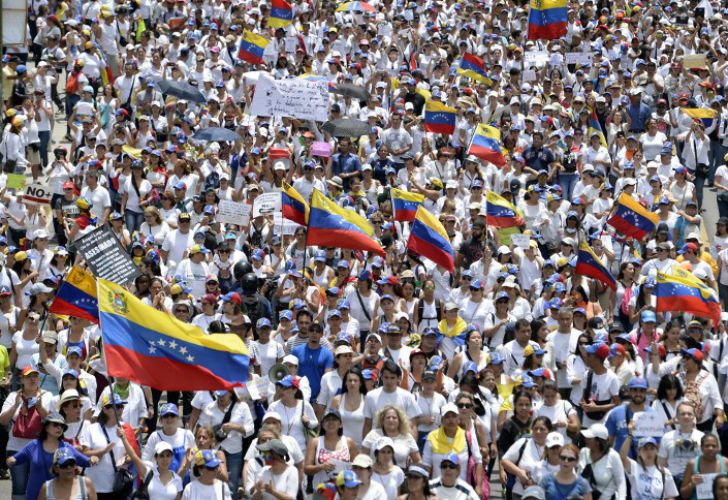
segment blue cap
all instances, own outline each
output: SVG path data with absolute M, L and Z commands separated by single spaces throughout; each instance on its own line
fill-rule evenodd
M 340 294 L 340 290 L 339 287 L 335 287 L 335 286 L 326 290 L 326 295 L 335 297 L 339 295 Z
M 473 288 L 481 289 L 483 288 L 483 284 L 481 280 L 480 279 L 476 279 L 471 282 L 470 287 Z
M 354 488 L 358 488 L 362 483 L 355 472 L 352 470 L 343 470 L 338 473 L 336 480 L 336 487 Z
M 194 461 L 197 466 L 202 466 L 210 468 L 215 468 L 220 465 L 220 461 L 216 454 L 216 452 L 212 450 L 199 450 L 195 455 Z
M 463 370 L 463 374 L 465 374 L 471 371 L 475 373 L 478 373 L 478 367 L 476 363 L 472 361 L 469 361 L 464 365 Z
M 594 343 L 586 347 L 586 352 L 590 354 L 596 354 L 602 349 L 605 344 L 600 342 L 601 343 Z
M 521 386 L 525 388 L 532 388 L 536 386 L 536 385 L 531 377 L 527 375 L 522 375 L 521 378 Z
M 340 268 L 349 269 L 349 264 L 348 260 L 344 259 L 342 259 L 337 262 L 337 268 Z
M 71 354 L 75 354 L 79 356 L 80 357 L 82 357 L 83 353 L 82 348 L 77 346 L 72 346 L 67 348 L 66 357 L 70 356 Z
M 101 399 L 101 406 L 116 405 L 123 405 L 127 404 L 127 401 L 122 399 L 118 394 L 112 392 L 111 396 L 107 392 Z
M 337 304 L 337 308 L 340 310 L 350 310 L 351 308 L 350 302 L 346 299 L 340 299 Z
M 550 301 L 549 300 L 548 306 L 550 309 L 554 309 L 558 310 L 562 307 L 562 302 L 560 298 L 555 298 Z
M 66 369 L 63 373 L 62 377 L 69 375 L 73 376 L 76 379 L 80 378 L 78 372 L 74 369 Z
M 266 328 L 271 328 L 271 323 L 269 319 L 267 318 L 259 318 L 256 323 L 256 327 L 257 329 Z
M 359 274 L 358 279 L 360 281 L 366 281 L 371 279 L 371 275 L 370 271 L 366 270 L 364 270 Z
M 491 352 L 490 355 L 490 360 L 489 364 L 494 365 L 498 365 L 503 363 L 504 359 L 500 353 L 496 352 Z
M 62 466 L 72 462 L 76 464 L 76 457 L 70 446 L 65 446 L 57 449 L 53 456 L 53 465 Z
M 362 371 L 362 377 L 366 380 L 375 380 L 376 378 L 376 374 L 374 370 L 369 369 L 365 369 L 363 370 Z
M 641 314 L 640 318 L 643 323 L 651 322 L 655 322 L 657 321 L 656 314 L 652 311 L 648 310 L 644 310 Z
M 337 317 L 340 318 L 341 316 L 341 314 L 339 310 L 337 309 L 333 309 L 327 312 L 326 318 L 327 320 L 333 318 L 333 317 Z
M 251 259 L 260 261 L 264 260 L 264 253 L 262 249 L 256 249 L 251 255 Z
M 647 381 L 644 378 L 640 377 L 634 377 L 629 383 L 629 389 L 645 389 L 645 391 L 648 387 Z
M 424 336 L 435 335 L 435 336 L 439 335 L 439 331 L 437 328 L 431 327 L 426 327 L 423 332 L 422 335 Z
M 458 466 L 460 465 L 460 460 L 459 455 L 453 452 L 449 452 L 446 456 L 442 458 L 441 463 L 448 462 Z
M 316 262 L 326 262 L 326 253 L 322 251 L 323 252 L 319 252 L 315 255 L 314 260 Z
M 510 296 L 507 291 L 502 291 L 498 293 L 496 297 L 496 302 L 500 301 L 498 300 L 506 299 L 510 300 Z
M 289 388 L 298 386 L 297 380 L 295 379 L 293 375 L 286 375 L 285 377 L 276 383 L 276 385 L 283 387 Z
M 653 437 L 644 437 L 639 440 L 638 445 L 639 449 L 649 445 L 652 445 L 656 447 L 658 446 L 658 444 L 657 440 Z
M 532 377 L 547 378 L 549 378 L 550 374 L 550 372 L 545 368 L 542 367 L 537 369 L 528 371 L 528 375 Z
M 394 302 L 394 299 L 392 295 L 390 294 L 385 294 L 381 297 L 380 302 L 385 300 L 389 300 Z
M 172 403 L 167 403 L 163 405 L 162 406 L 159 411 L 159 415 L 162 417 L 169 415 L 179 416 L 178 406 L 176 404 Z
M 288 310 L 284 310 L 279 312 L 279 320 L 283 320 L 284 319 L 291 321 L 292 321 L 293 317 L 292 311 Z

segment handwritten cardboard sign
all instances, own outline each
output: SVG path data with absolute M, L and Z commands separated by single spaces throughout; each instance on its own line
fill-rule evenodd
M 271 75 L 262 73 L 259 76 L 251 108 L 251 115 L 257 116 L 290 117 L 304 120 L 327 121 L 329 112 L 329 94 L 327 82 L 301 79 L 275 80 Z
M 565 54 L 565 62 L 568 64 L 591 65 L 592 61 L 592 54 L 587 52 L 569 52 Z
M 634 436 L 638 438 L 645 437 L 660 437 L 664 434 L 665 422 L 665 416 L 653 410 L 651 411 L 636 412 L 633 417 L 635 425 L 634 432 Z
M 322 157 L 327 158 L 331 155 L 331 146 L 328 142 L 322 141 L 317 141 L 312 144 L 311 151 L 312 156 L 318 156 Z
M 241 226 L 247 226 L 249 222 L 252 209 L 251 204 L 235 202 L 230 200 L 220 200 L 218 207 L 218 212 L 216 215 L 216 220 L 222 223 L 233 224 Z

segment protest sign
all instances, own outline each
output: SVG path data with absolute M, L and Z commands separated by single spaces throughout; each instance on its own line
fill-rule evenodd
M 523 73 L 523 80 L 526 82 L 530 82 L 537 81 L 538 79 L 536 71 L 532 70 L 528 69 L 530 70 L 524 70 Z
M 587 52 L 569 52 L 565 54 L 565 62 L 568 64 L 573 64 L 586 65 L 592 63 L 592 54 Z
M 41 205 L 49 204 L 53 194 L 49 187 L 43 183 L 36 182 L 29 185 L 25 188 L 24 200 L 29 203 Z
M 216 221 L 228 224 L 233 224 L 241 226 L 247 226 L 249 222 L 252 206 L 249 204 L 231 201 L 232 200 L 221 200 L 218 205 L 218 212 L 216 215 Z
M 687 55 L 683 56 L 683 64 L 684 68 L 688 69 L 697 68 L 703 68 L 707 67 L 707 62 L 705 54 L 695 54 L 693 55 Z
M 544 63 L 548 62 L 550 59 L 550 55 L 548 51 L 528 51 L 524 53 L 524 62 L 533 64 Z
M 635 425 L 633 433 L 635 437 L 660 437 L 664 434 L 665 422 L 664 415 L 650 409 L 651 410 L 640 412 L 636 412 L 633 417 Z
M 268 193 L 263 193 L 256 198 L 253 205 L 253 218 L 272 214 L 276 212 L 281 212 L 282 209 L 281 192 L 270 192 Z
M 97 278 L 103 278 L 123 286 L 141 274 L 141 270 L 134 264 L 129 255 L 124 249 L 108 224 L 104 224 L 86 235 L 76 240 L 74 244 L 76 249 L 86 261 L 89 267 Z
M 523 249 L 528 249 L 530 245 L 530 236 L 523 234 L 512 234 L 511 237 L 511 242 L 516 246 Z
M 274 215 L 274 226 L 281 235 L 294 235 L 296 230 L 301 224 L 283 218 L 281 212 L 275 212 Z
M 250 114 L 254 116 L 290 117 L 304 120 L 327 121 L 329 110 L 329 94 L 327 82 L 318 80 L 308 80 L 299 78 L 286 80 L 275 80 L 267 74 L 260 74 L 253 99 Z
M 311 151 L 311 156 L 318 156 L 322 157 L 327 158 L 331 155 L 331 147 L 329 143 L 324 141 L 316 141 L 312 144 Z

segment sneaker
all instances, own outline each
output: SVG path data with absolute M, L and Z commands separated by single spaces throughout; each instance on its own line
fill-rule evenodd
M 9 474 L 9 470 L 7 469 L 0 469 L 0 480 L 5 480 L 9 479 L 10 475 Z

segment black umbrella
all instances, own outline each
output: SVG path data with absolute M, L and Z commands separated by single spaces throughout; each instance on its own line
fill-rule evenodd
M 157 85 L 162 93 L 166 95 L 171 95 L 183 99 L 199 103 L 207 103 L 207 98 L 200 91 L 199 89 L 185 82 L 181 82 L 166 80 L 159 80 Z
M 364 101 L 370 99 L 370 94 L 364 87 L 358 86 L 351 84 L 337 84 L 331 91 L 332 93 L 339 94 L 345 96 L 350 96 L 357 99 Z
M 359 120 L 347 118 L 343 118 L 324 123 L 323 130 L 336 137 L 341 137 L 362 136 L 371 132 L 371 126 L 365 122 Z
M 242 140 L 242 137 L 237 133 L 226 128 L 218 127 L 203 128 L 195 132 L 192 137 L 195 140 L 209 141 L 232 142 Z

